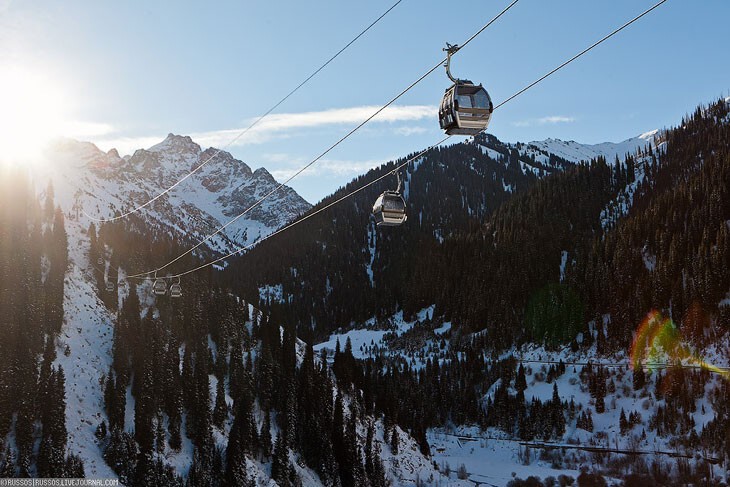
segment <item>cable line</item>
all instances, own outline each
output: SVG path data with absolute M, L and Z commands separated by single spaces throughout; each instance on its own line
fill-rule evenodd
M 257 207 L 271 196 L 281 190 L 284 186 L 320 160 L 374 118 L 395 102 L 442 65 L 447 60 L 444 58 L 428 70 L 417 79 L 372 114 L 312 160 L 298 170 L 291 176 L 238 215 L 199 242 L 193 247 L 162 266 L 152 270 L 132 275 L 128 277 L 141 277 L 152 273 L 161 271 L 185 256 L 194 251 L 210 239 L 219 234 L 226 228 Z M 509 5 L 482 27 L 463 44 L 462 47 L 469 43 L 478 35 L 495 22 L 513 6 L 520 0 L 513 0 Z
M 440 145 L 452 136 L 447 136 L 410 159 L 379 178 L 353 191 L 311 214 L 275 231 L 254 243 L 247 246 L 240 247 L 224 256 L 181 273 L 172 275 L 175 278 L 184 276 L 220 262 L 247 249 L 304 221 L 310 217 L 350 197 L 407 165 L 415 159 L 429 150 Z M 507 103 L 564 67 L 576 59 L 582 56 L 600 44 L 655 9 L 668 0 L 662 0 L 656 4 L 579 53 L 519 91 L 509 97 L 494 107 L 494 111 Z M 167 264 L 155 270 L 128 276 L 134 278 L 138 278 L 163 269 L 199 247 L 204 242 L 218 233 L 224 228 L 245 214 L 249 209 L 208 237 L 193 248 Z M 427 75 L 440 66 L 440 62 L 400 94 L 399 97 Z M 516 3 L 515 0 L 487 25 L 492 23 Z M 318 160 L 316 159 L 298 171 L 290 180 Z M 251 207 L 252 208 L 259 204 L 264 199 L 277 190 L 278 188 Z M 349 134 L 348 136 L 368 121 L 366 120 Z M 386 107 L 383 107 L 368 119 L 372 118 Z M 468 138 L 474 139 L 478 134 Z M 471 41 L 474 37 L 473 35 L 467 42 Z M 287 183 L 285 181 L 280 187 Z M 483 32 L 483 28 L 478 32 Z
M 665 362 L 640 362 L 639 364 L 642 368 L 649 369 L 663 370 L 679 368 L 684 369 L 705 370 L 711 373 L 724 374 L 730 373 L 730 367 L 712 366 L 712 368 L 698 363 L 694 364 L 689 364 Z M 627 362 L 607 363 L 587 361 L 588 362 L 565 362 L 552 360 L 524 360 L 517 357 L 513 357 L 518 363 L 533 364 L 558 365 L 571 366 L 617 368 L 633 368 L 634 364 Z
M 394 4 L 383 13 L 323 64 L 263 114 L 256 119 L 248 126 L 237 134 L 233 139 L 221 148 L 217 149 L 211 156 L 181 179 L 145 203 L 119 215 L 108 219 L 94 217 L 90 215 L 83 210 L 84 215 L 94 221 L 101 222 L 113 222 L 124 218 L 148 206 L 166 194 L 186 180 L 216 158 L 222 151 L 228 148 L 254 127 L 262 120 L 276 109 L 314 77 L 374 26 L 404 0 L 397 0 Z
M 244 247 L 239 248 L 213 261 L 201 265 L 193 269 L 177 274 L 171 277 L 181 277 L 192 273 L 227 259 L 239 253 L 249 249 L 261 242 L 287 230 L 296 225 L 322 212 L 384 179 L 396 171 L 404 167 L 430 150 L 436 147 L 452 136 L 447 136 L 440 141 L 425 149 L 392 170 L 385 173 L 379 177 L 342 197 L 290 224 L 275 231 L 264 238 Z
M 266 194 L 245 210 L 210 234 L 191 248 L 178 256 L 166 264 L 156 269 L 130 276 L 135 277 L 151 274 L 153 272 L 158 272 L 166 268 L 197 249 L 210 239 L 219 234 L 226 228 L 237 221 L 257 207 L 272 195 L 276 193 L 292 180 L 313 165 L 343 142 L 384 110 L 391 105 L 417 84 L 442 64 L 440 62 L 401 92 L 359 124 L 307 164 L 299 169 L 291 176 Z
M 662 455 L 677 458 L 691 459 L 696 458 L 696 453 L 683 453 L 678 451 L 659 450 L 661 449 L 649 450 L 642 450 L 626 448 L 619 448 L 603 447 L 596 445 L 591 445 L 553 442 L 555 441 L 525 440 L 488 435 L 481 435 L 477 436 L 453 434 L 439 431 L 435 435 L 451 436 L 456 438 L 461 441 L 498 441 L 516 443 L 529 448 L 554 449 L 570 449 L 579 450 L 591 453 L 610 453 L 626 455 Z M 702 455 L 702 458 L 709 463 L 716 464 L 722 462 L 721 458 Z
M 667 1 L 668 0 L 662 0 L 613 31 L 582 51 L 541 77 L 529 84 L 503 101 L 494 107 L 495 110 L 525 92 L 564 67 L 588 52 L 646 15 Z

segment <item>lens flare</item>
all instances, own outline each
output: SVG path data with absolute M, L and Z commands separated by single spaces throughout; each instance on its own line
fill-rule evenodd
M 730 370 L 718 367 L 707 362 L 694 352 L 672 320 L 664 316 L 656 310 L 652 310 L 641 323 L 635 335 L 630 351 L 631 366 L 634 370 L 646 367 L 651 370 L 670 367 L 674 365 L 694 366 L 719 374 L 726 378 L 730 378 Z

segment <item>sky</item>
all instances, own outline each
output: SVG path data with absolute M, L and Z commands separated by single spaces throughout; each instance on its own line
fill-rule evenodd
M 203 146 L 223 147 L 253 168 L 265 167 L 281 181 L 318 155 L 443 58 L 444 42 L 460 44 L 508 4 L 507 0 L 465 0 L 461 1 L 403 0 L 388 15 L 252 131 L 231 144 L 233 138 L 393 4 L 396 0 L 372 0 L 365 2 L 272 0 L 205 3 L 178 1 L 141 2 L 0 0 L 0 105 L 19 106 L 31 136 L 0 139 L 0 146 L 33 145 L 46 132 L 91 141 L 105 151 L 115 147 L 124 155 L 157 143 L 169 133 L 189 135 Z M 496 111 L 488 131 L 502 140 L 524 142 L 552 137 L 588 143 L 620 141 L 647 131 L 675 125 L 699 104 L 730 94 L 730 68 L 726 27 L 730 6 L 726 0 L 670 1 L 566 68 Z M 496 104 L 653 4 L 652 0 L 583 1 L 579 0 L 522 0 L 452 59 L 453 74 L 484 84 Z M 443 69 L 438 69 L 382 114 L 289 184 L 307 200 L 314 203 L 370 168 L 427 147 L 441 138 L 435 109 L 449 83 Z M 6 112 L 5 128 L 13 129 L 23 124 Z M 1 82 L 15 72 L 24 73 L 15 84 Z

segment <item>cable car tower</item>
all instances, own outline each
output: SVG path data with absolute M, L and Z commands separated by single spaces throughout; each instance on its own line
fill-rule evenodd
M 494 107 L 491 99 L 485 88 L 481 84 L 476 85 L 469 80 L 454 78 L 450 71 L 451 56 L 460 49 L 458 45 L 452 45 L 447 43 L 444 49 L 448 55 L 445 65 L 447 75 L 453 84 L 445 92 L 439 110 L 439 120 L 441 128 L 449 135 L 465 135 L 470 136 L 475 135 L 486 129 L 490 121 Z

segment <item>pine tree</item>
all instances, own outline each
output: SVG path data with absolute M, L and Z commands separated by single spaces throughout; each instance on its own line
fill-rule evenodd
M 72 454 L 66 457 L 65 472 L 65 476 L 69 478 L 85 478 L 85 473 L 84 464 L 82 460 L 79 456 Z
M 621 410 L 619 423 L 620 427 L 620 431 L 622 435 L 626 434 L 629 428 L 629 426 L 625 413 L 624 409 L 622 408 Z
M 565 431 L 565 417 L 563 413 L 563 406 L 559 395 L 557 383 L 554 382 L 552 400 L 550 404 L 552 429 L 552 436 L 555 438 L 561 438 Z
M 392 455 L 397 456 L 399 452 L 399 438 L 398 431 L 397 427 L 394 427 L 392 433 L 390 441 L 390 446 Z
M 288 454 L 288 448 L 286 442 L 282 434 L 279 434 L 276 441 L 273 455 L 272 466 L 272 479 L 281 487 L 286 487 L 290 486 L 290 471 Z
M 516 379 L 515 385 L 515 389 L 520 392 L 526 391 L 527 386 L 525 372 L 524 368 L 522 364 L 520 364 Z
M 643 388 L 646 382 L 645 373 L 642 366 L 640 365 L 635 367 L 633 373 L 633 387 L 635 391 L 637 391 Z
M 0 478 L 11 478 L 15 477 L 16 473 L 16 468 L 14 460 L 14 456 L 12 450 L 7 446 L 2 466 L 0 468 Z
M 227 417 L 228 410 L 225 398 L 225 382 L 223 377 L 219 377 L 216 387 L 216 399 L 212 417 L 213 425 L 220 430 L 222 430 L 224 422 Z
M 264 458 L 270 458 L 272 454 L 271 420 L 269 410 L 265 412 L 264 420 L 259 437 L 261 446 L 262 454 Z

